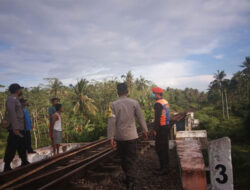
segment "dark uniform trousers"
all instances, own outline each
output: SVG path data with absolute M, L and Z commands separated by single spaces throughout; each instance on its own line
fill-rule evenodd
M 121 159 L 121 164 L 122 168 L 126 175 L 127 180 L 131 181 L 132 183 L 135 179 L 136 175 L 136 168 L 137 150 L 137 139 L 133 139 L 135 140 L 121 141 L 116 141 L 117 143 L 117 151 L 118 155 Z
M 26 148 L 28 152 L 32 152 L 33 151 L 31 143 L 31 135 L 30 130 L 27 130 L 26 133 Z
M 160 169 L 164 170 L 167 169 L 168 169 L 169 161 L 169 130 L 169 126 L 159 126 L 156 131 L 157 134 L 156 135 L 155 143 L 156 151 L 158 155 L 160 164 Z
M 23 137 L 18 136 L 14 134 L 13 130 L 9 130 L 9 134 L 7 140 L 7 144 L 4 159 L 5 164 L 8 165 L 11 163 L 16 153 L 17 150 L 18 154 L 22 161 L 22 164 L 28 163 L 27 162 L 26 147 L 26 143 L 25 132 L 24 130 L 20 131 L 20 132 Z

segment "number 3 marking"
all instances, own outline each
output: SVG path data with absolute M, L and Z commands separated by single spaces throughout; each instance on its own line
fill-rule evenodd
M 225 173 L 226 171 L 226 167 L 224 165 L 220 164 L 218 164 L 218 166 L 217 164 L 215 168 L 216 170 L 221 169 L 220 173 L 219 174 L 223 176 L 223 177 L 222 181 L 220 178 L 216 178 L 216 181 L 221 184 L 223 184 L 227 182 L 228 181 L 228 177 Z

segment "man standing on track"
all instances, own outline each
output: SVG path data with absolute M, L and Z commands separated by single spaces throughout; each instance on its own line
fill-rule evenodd
M 17 151 L 22 161 L 21 167 L 22 166 L 29 164 L 26 153 L 25 131 L 25 126 L 24 113 L 20 102 L 18 98 L 21 92 L 22 87 L 18 84 L 15 83 L 10 85 L 9 90 L 11 94 L 8 98 L 6 104 L 6 110 L 10 124 L 8 131 L 9 131 L 4 159 L 5 164 L 4 169 L 5 172 L 11 170 L 11 166 L 10 165 Z
M 147 133 L 148 129 L 141 110 L 139 103 L 135 100 L 131 99 L 127 97 L 128 93 L 128 89 L 126 83 L 121 83 L 117 85 L 117 90 L 119 97 L 119 99 L 112 103 L 109 111 L 108 130 L 108 137 L 110 140 L 111 147 L 115 148 L 117 144 L 117 152 L 121 159 L 121 164 L 126 176 L 125 182 L 128 189 L 135 189 L 136 166 L 135 168 L 136 159 L 137 155 L 136 150 L 138 136 L 137 132 L 135 118 L 142 128 L 145 138 L 147 138 Z
M 152 87 L 152 96 L 156 101 L 155 106 L 154 104 L 155 115 L 154 128 L 153 133 L 156 138 L 155 142 L 156 150 L 157 153 L 159 158 L 160 166 L 160 167 L 156 173 L 158 175 L 163 175 L 167 174 L 168 170 L 169 162 L 168 151 L 169 153 L 169 140 L 168 142 L 169 131 L 170 125 L 169 127 L 170 121 L 170 110 L 168 102 L 162 97 L 163 95 L 163 89 L 162 89 L 158 87 L 154 87 L 153 89 Z

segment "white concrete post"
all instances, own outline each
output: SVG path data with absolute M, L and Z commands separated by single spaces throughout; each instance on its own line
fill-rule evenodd
M 191 140 L 195 139 L 198 140 L 199 144 L 200 144 L 202 149 L 207 149 L 207 131 L 205 130 L 195 130 L 191 131 L 177 131 L 176 135 L 176 139 L 179 140 Z
M 229 137 L 225 137 L 209 142 L 208 150 L 209 152 L 209 165 L 210 169 L 211 189 L 214 190 L 233 190 L 233 173 L 232 169 L 231 152 L 231 143 Z
M 173 127 L 174 129 L 174 139 L 176 139 L 176 132 L 177 132 L 176 128 L 176 124 L 175 123 Z

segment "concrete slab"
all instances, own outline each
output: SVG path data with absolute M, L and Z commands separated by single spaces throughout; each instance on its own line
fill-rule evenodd
M 37 152 L 34 154 L 28 154 L 28 161 L 31 163 L 33 163 L 50 157 L 53 156 L 53 150 L 51 146 L 47 146 L 47 147 L 40 148 L 35 150 Z M 63 143 L 61 147 L 60 148 L 60 153 L 63 153 L 73 149 L 75 149 L 88 144 L 90 143 Z M 11 167 L 14 168 L 15 168 L 21 165 L 21 161 L 17 153 L 11 164 Z M 2 172 L 4 167 L 4 164 L 3 159 L 0 159 L 0 172 Z
M 181 174 L 183 189 L 188 190 L 206 190 L 206 179 L 205 166 L 202 153 L 201 152 L 200 146 L 197 140 L 177 140 L 176 142 L 177 152 L 180 164 Z
M 195 130 L 191 131 L 177 131 L 176 136 L 176 140 L 198 140 L 199 144 L 200 144 L 202 149 L 206 149 L 207 147 L 207 131 L 205 130 Z
M 176 141 L 174 140 L 169 140 L 169 149 L 171 149 L 171 150 L 175 148 L 176 146 Z M 155 146 L 155 141 L 153 140 L 151 140 L 146 142 L 149 142 L 151 146 Z

